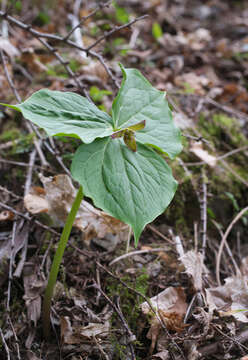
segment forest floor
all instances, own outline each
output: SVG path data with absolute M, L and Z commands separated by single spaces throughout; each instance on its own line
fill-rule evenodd
M 106 231 L 101 215 L 88 214 L 86 231 L 73 228 L 60 271 L 53 300 L 51 317 L 52 329 L 49 339 L 44 339 L 42 331 L 42 301 L 51 263 L 63 225 L 55 220 L 56 214 L 47 212 L 47 197 L 57 196 L 59 212 L 66 191 L 75 191 L 68 177 L 72 156 L 80 141 L 65 137 L 47 138 L 43 130 L 35 129 L 18 113 L 0 106 L 0 359 L 16 360 L 97 359 L 190 359 L 248 359 L 248 170 L 248 1 L 146 0 L 119 0 L 107 6 L 97 1 L 85 1 L 49 0 L 41 2 L 25 1 L 1 1 L 0 18 L 0 103 L 16 104 L 41 88 L 73 92 L 89 96 L 100 109 L 109 112 L 122 78 L 119 61 L 127 68 L 138 68 L 157 89 L 166 91 L 175 122 L 182 132 L 183 151 L 174 161 L 168 161 L 179 184 L 176 194 L 168 209 L 143 231 L 137 249 L 132 241 L 127 245 L 129 234 L 126 228 L 119 231 Z M 69 31 L 83 18 L 82 33 L 77 29 L 68 37 Z M 57 179 L 62 179 L 72 188 L 59 188 Z M 50 182 L 53 186 L 51 191 L 45 186 Z M 78 50 L 76 46 L 86 48 L 87 52 Z

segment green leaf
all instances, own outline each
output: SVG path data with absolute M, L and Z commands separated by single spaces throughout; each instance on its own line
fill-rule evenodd
M 92 142 L 98 137 L 104 137 L 112 134 L 113 132 L 111 117 L 106 113 L 101 111 L 93 104 L 89 102 L 86 98 L 75 93 L 69 92 L 52 91 L 47 89 L 43 89 L 35 93 L 23 103 L 11 107 L 22 112 L 23 116 L 45 130 L 49 136 L 60 135 L 75 137 L 80 138 L 83 142 L 88 143 Z
M 145 120 L 146 121 L 144 129 L 135 133 L 136 139 L 138 141 L 154 147 L 158 150 L 169 155 L 170 158 L 174 158 L 182 149 L 180 132 L 173 123 L 171 111 L 165 98 L 165 93 L 154 88 L 152 86 L 144 76 L 136 69 L 125 69 L 121 66 L 123 74 L 123 81 L 118 94 L 113 103 L 112 110 L 113 120 L 115 131 L 124 129 L 136 124 L 141 121 Z
M 153 36 L 156 40 L 163 36 L 163 32 L 161 27 L 159 23 L 155 22 L 154 24 L 153 22 L 152 31 Z
M 77 150 L 73 159 L 71 171 L 73 176 L 83 187 L 85 195 L 91 198 L 96 206 L 102 209 L 113 216 L 132 226 L 134 233 L 136 246 L 144 226 L 152 221 L 166 209 L 173 197 L 177 187 L 177 183 L 173 177 L 171 170 L 163 158 L 150 147 L 137 142 L 137 150 L 134 154 L 123 142 L 123 139 L 113 139 L 109 137 L 104 139 L 98 139 L 90 144 L 82 144 Z
M 116 12 L 115 17 L 116 15 L 116 20 L 122 24 L 124 24 L 128 22 L 129 20 L 129 15 L 125 9 L 117 5 L 115 1 L 113 4 L 115 8 Z

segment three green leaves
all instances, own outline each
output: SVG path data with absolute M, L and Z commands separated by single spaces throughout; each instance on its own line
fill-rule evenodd
M 106 113 L 100 110 L 85 98 L 74 93 L 67 92 L 51 91 L 46 89 L 38 91 L 22 103 L 11 107 L 22 112 L 23 116 L 45 130 L 49 136 L 62 135 L 80 138 L 83 143 L 77 150 L 73 158 L 71 170 L 73 178 L 79 182 L 83 187 L 84 194 L 92 199 L 95 205 L 115 217 L 130 225 L 133 229 L 136 246 L 144 227 L 164 211 L 171 201 L 177 188 L 177 183 L 173 176 L 170 168 L 160 154 L 165 154 L 173 159 L 182 149 L 180 133 L 173 123 L 171 111 L 165 98 L 165 93 L 154 88 L 137 69 L 125 69 L 121 66 L 123 77 L 122 85 L 112 105 L 112 118 Z

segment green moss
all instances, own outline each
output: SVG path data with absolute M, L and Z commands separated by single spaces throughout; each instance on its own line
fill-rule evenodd
M 222 147 L 226 145 L 231 146 L 241 146 L 247 144 L 247 140 L 243 134 L 241 127 L 237 119 L 228 116 L 222 113 L 217 113 L 219 114 L 214 114 L 212 118 L 206 118 L 204 114 L 200 114 L 199 119 L 198 126 L 200 131 L 204 138 L 209 140 L 217 147 Z
M 130 290 L 123 285 L 117 280 L 111 278 L 107 279 L 106 292 L 110 298 L 114 298 L 117 295 L 120 299 L 120 304 L 123 315 L 127 322 L 132 332 L 137 335 L 140 329 L 138 321 L 140 317 L 141 310 L 140 309 L 140 305 L 144 300 L 141 296 Z M 124 275 L 121 279 L 125 284 L 139 292 L 144 295 L 146 295 L 148 290 L 148 282 L 149 276 L 144 268 L 140 270 L 137 269 L 137 273 L 134 275 Z M 111 341 L 115 350 L 115 359 L 127 359 L 126 346 L 121 345 L 118 338 L 113 335 Z M 119 321 L 120 321 L 115 312 L 114 311 L 111 321 L 113 329 L 118 328 Z M 142 347 L 142 345 L 137 341 L 135 345 Z
M 144 300 L 139 296 L 125 287 L 121 283 L 112 279 L 107 283 L 107 292 L 110 297 L 113 297 L 117 295 L 120 297 L 120 301 L 123 314 L 133 331 L 137 330 L 137 320 L 139 316 L 140 312 L 139 306 Z M 144 268 L 135 276 L 131 276 L 127 275 L 121 278 L 127 285 L 133 288 L 137 291 L 145 295 L 148 289 L 148 281 L 149 277 Z
M 19 138 L 21 134 L 19 129 L 15 128 L 11 128 L 13 129 L 6 130 L 1 134 L 0 135 L 0 140 L 3 141 L 11 141 L 15 140 Z

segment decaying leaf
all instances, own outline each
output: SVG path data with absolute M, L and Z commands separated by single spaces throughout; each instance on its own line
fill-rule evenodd
M 193 284 L 196 291 L 201 291 L 202 289 L 202 276 L 203 272 L 208 274 L 208 271 L 206 267 L 203 262 L 203 256 L 201 253 L 193 251 L 189 251 L 183 255 L 180 259 L 183 264 L 185 268 L 186 273 L 192 277 Z
M 8 275 L 9 261 L 10 257 L 12 259 L 12 263 L 13 269 L 15 266 L 15 258 L 17 254 L 25 245 L 27 241 L 29 232 L 29 223 L 23 223 L 23 221 L 19 221 L 17 225 L 15 233 L 12 239 L 13 234 L 10 236 L 6 236 L 6 240 L 0 241 L 0 271 L 1 275 L 0 280 L 0 285 L 2 285 L 6 279 Z M 20 274 L 22 270 L 22 267 L 17 266 L 19 273 Z M 13 275 L 16 276 L 16 270 Z
M 220 316 L 233 316 L 236 320 L 247 323 L 248 321 L 247 315 L 248 313 L 248 276 L 238 275 L 231 277 L 225 279 L 225 285 L 213 288 L 207 289 L 206 292 L 207 296 L 207 300 L 210 306 L 215 309 L 219 312 Z
M 10 58 L 12 58 L 20 56 L 20 51 L 9 41 L 10 40 L 2 36 L 0 38 L 0 49 L 4 51 Z
M 79 344 L 84 342 L 88 339 L 97 338 L 102 339 L 108 337 L 109 335 L 110 328 L 110 324 L 109 320 L 107 320 L 103 323 L 90 323 L 86 326 L 72 326 L 68 317 L 62 317 L 61 320 L 61 334 L 62 342 L 65 344 Z
M 156 354 L 152 356 L 152 359 L 156 360 L 154 359 L 166 360 L 170 359 L 170 355 L 168 351 L 166 350 L 159 352 Z
M 43 184 L 44 188 L 32 188 L 29 194 L 24 197 L 24 204 L 27 210 L 33 214 L 47 213 L 60 225 L 64 224 L 73 202 L 76 195 L 76 191 L 69 177 L 69 176 L 61 174 L 53 177 L 46 177 L 40 174 L 40 178 Z M 120 221 L 97 209 L 87 202 L 83 200 L 77 214 L 74 225 L 82 231 L 84 232 L 85 240 L 88 241 L 94 237 L 103 238 L 109 233 L 121 235 L 124 232 L 126 232 L 128 227 Z
M 152 353 L 159 338 L 161 327 L 161 323 L 158 318 L 160 316 L 161 321 L 165 324 L 168 330 L 179 332 L 183 330 L 185 326 L 183 322 L 183 318 L 185 314 L 187 309 L 186 296 L 183 289 L 180 287 L 176 288 L 172 287 L 169 287 L 163 291 L 149 300 L 153 308 L 157 312 L 157 317 L 152 313 L 149 304 L 145 302 L 141 304 L 141 308 L 143 313 L 153 315 L 150 328 L 147 337 L 152 341 L 150 349 L 150 353 Z
M 191 72 L 189 73 L 184 73 L 186 74 L 176 76 L 174 81 L 176 85 L 182 87 L 189 90 L 196 93 L 200 95 L 204 95 L 206 91 L 205 90 L 204 88 L 208 85 L 209 85 L 209 81 L 207 77 L 203 75 L 196 75 L 195 73 Z
M 39 321 L 41 310 L 41 294 L 43 293 L 46 283 L 39 275 L 37 262 L 35 258 L 29 260 L 28 265 L 27 263 L 24 267 L 23 280 L 24 284 L 25 294 L 23 298 L 25 301 L 27 309 L 27 314 L 28 320 L 34 323 L 34 326 L 36 326 L 38 319 Z
M 194 142 L 191 144 L 190 151 L 193 153 L 200 159 L 210 166 L 213 167 L 215 166 L 217 162 L 217 158 L 214 156 L 210 155 L 207 151 L 203 149 L 202 142 L 198 141 L 200 142 Z

